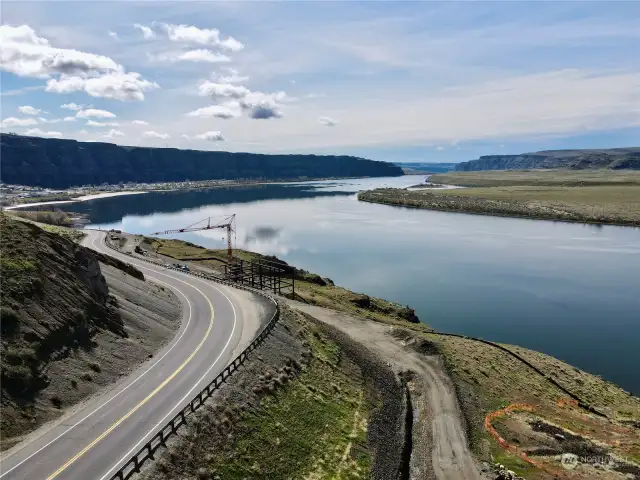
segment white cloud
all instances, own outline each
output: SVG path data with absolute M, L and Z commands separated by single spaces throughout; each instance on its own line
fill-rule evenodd
M 147 39 L 151 39 L 155 37 L 155 32 L 149 27 L 136 23 L 137 24 L 133 24 L 134 28 L 139 29 L 142 33 L 144 38 Z
M 39 122 L 35 119 L 31 118 L 23 118 L 9 117 L 4 119 L 0 122 L 0 126 L 4 128 L 9 127 L 21 127 L 35 125 Z
M 111 38 L 118 39 L 118 34 L 116 32 L 112 31 L 108 31 L 108 34 Z
M 42 111 L 44 110 L 33 108 L 35 107 L 30 106 L 26 105 L 28 106 L 20 106 L 18 107 L 18 111 L 23 114 L 30 115 L 39 115 L 44 112 Z
M 249 94 L 250 90 L 246 87 L 229 84 L 210 82 L 207 81 L 200 84 L 198 91 L 199 95 L 204 96 L 220 97 L 238 99 L 242 98 Z
M 445 149 L 445 147 L 441 146 L 437 146 L 436 149 L 438 151 L 444 151 Z
M 87 126 L 96 127 L 119 126 L 119 122 L 101 122 L 92 120 L 88 120 L 85 125 Z
M 244 46 L 241 42 L 231 37 L 224 40 L 220 40 L 220 32 L 216 29 L 201 29 L 194 26 L 185 25 L 163 24 L 170 41 L 188 44 L 194 44 L 222 48 L 234 52 L 242 50 Z
M 66 75 L 88 75 L 95 72 L 114 71 L 119 71 L 123 68 L 109 57 L 69 49 L 53 48 L 45 38 L 38 37 L 33 29 L 26 25 L 15 27 L 3 24 L 0 28 L 0 40 L 3 45 L 1 53 L 1 63 L 4 70 L 20 76 L 25 76 L 45 78 L 55 74 Z
M 141 120 L 133 120 L 130 122 L 134 125 L 149 125 L 149 123 L 145 121 Z
M 233 109 L 225 106 L 219 105 L 211 105 L 213 106 L 204 107 L 188 113 L 186 114 L 187 116 L 203 118 L 216 118 L 227 119 L 234 118 L 239 116 L 239 108 Z
M 331 127 L 337 125 L 337 121 L 329 117 L 324 116 L 318 118 L 318 122 L 321 124 L 325 126 Z
M 34 129 L 28 129 L 25 133 L 25 135 L 29 136 L 48 137 L 55 137 L 59 138 L 62 137 L 62 133 L 57 131 L 43 131 L 37 128 L 32 128 Z
M 121 131 L 115 129 L 111 129 L 110 131 L 103 135 L 103 137 L 108 138 L 112 138 L 125 136 L 125 134 Z
M 25 24 L 17 27 L 3 24 L 0 28 L 0 42 L 3 47 L 0 51 L 0 68 L 16 75 L 48 79 L 45 91 L 57 93 L 69 93 L 83 90 L 91 96 L 111 98 L 122 100 L 144 100 L 144 91 L 154 88 L 159 88 L 157 84 L 140 78 L 140 74 L 133 72 L 126 73 L 124 67 L 108 57 L 71 49 L 58 48 L 51 46 L 48 40 L 37 36 L 34 30 Z
M 91 96 L 115 99 L 120 100 L 144 100 L 144 92 L 148 90 L 159 88 L 157 83 L 148 81 L 140 78 L 140 74 L 135 72 L 124 73 L 120 72 L 113 73 L 94 78 L 85 79 L 80 77 L 72 77 L 62 76 L 59 80 L 55 79 L 50 79 L 47 83 L 46 91 L 58 93 L 69 93 L 83 90 Z
M 206 81 L 200 84 L 198 91 L 200 95 L 213 97 L 215 99 L 225 99 L 227 102 L 227 107 L 238 107 L 248 112 L 249 116 L 254 119 L 258 119 L 279 118 L 283 115 L 279 109 L 279 103 L 288 98 L 285 92 L 265 93 L 258 91 L 252 91 L 243 86 Z M 229 99 L 233 100 L 231 103 Z
M 90 105 L 80 105 L 73 103 L 68 103 L 60 106 L 60 108 L 75 111 L 84 110 L 82 109 L 90 108 Z
M 105 110 L 97 109 L 88 109 L 84 110 L 79 110 L 75 117 L 82 118 L 114 118 L 117 116 L 111 112 Z
M 39 117 L 40 122 L 45 123 L 53 124 L 63 122 L 71 122 L 76 120 L 76 117 L 68 116 L 69 117 L 60 118 L 48 119 L 43 117 Z
M 170 138 L 170 135 L 166 133 L 159 133 L 155 131 L 146 131 L 142 134 L 146 137 L 152 138 L 163 139 L 165 140 Z
M 220 131 L 209 131 L 195 136 L 196 139 L 201 140 L 211 141 L 212 142 L 225 141 L 225 137 L 223 135 Z
M 245 82 L 249 80 L 249 76 L 240 76 L 238 71 L 233 68 L 226 68 L 226 71 L 229 73 L 226 75 L 212 73 L 211 77 L 215 82 L 224 84 L 239 83 Z
M 211 63 L 218 63 L 229 62 L 231 59 L 227 56 L 212 52 L 208 50 L 202 49 L 197 49 L 195 50 L 191 50 L 178 54 L 175 58 L 176 62 L 177 61 L 206 62 Z

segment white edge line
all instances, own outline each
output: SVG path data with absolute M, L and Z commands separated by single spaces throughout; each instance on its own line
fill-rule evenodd
M 146 438 L 153 434 L 178 407 L 180 407 L 191 394 L 202 382 L 208 375 L 226 351 L 235 332 L 237 322 L 236 311 L 235 307 L 225 293 L 218 289 L 215 285 L 203 282 L 211 286 L 224 296 L 228 300 L 232 307 L 234 315 L 234 322 L 232 331 L 222 351 L 211 365 L 198 381 L 193 386 L 163 418 L 143 436 L 141 440 L 133 447 L 104 475 L 99 480 L 105 480 L 117 467 L 130 458 L 132 454 L 136 451 Z
M 154 282 L 163 284 L 176 291 L 186 299 L 189 307 L 189 316 L 187 322 L 183 331 L 170 348 L 145 371 L 134 380 L 113 396 L 73 425 L 23 460 L 5 472 L 0 475 L 0 479 L 11 472 L 65 435 L 87 419 L 93 415 L 133 385 L 164 359 L 179 342 L 187 331 L 191 321 L 192 313 L 192 307 L 191 303 L 188 299 L 179 289 L 154 278 Z M 139 267 L 153 272 L 179 281 L 186 284 L 186 283 L 173 277 L 153 270 L 147 267 L 143 267 L 138 265 Z M 14 455 L 19 453 L 22 450 L 18 450 L 12 455 L 4 459 L 2 464 Z M 95 237 L 91 243 L 95 248 Z M 101 251 L 97 249 L 95 251 Z M 29 445 L 25 445 L 25 448 Z

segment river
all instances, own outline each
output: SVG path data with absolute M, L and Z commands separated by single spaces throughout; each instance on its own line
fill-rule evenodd
M 187 226 L 209 216 L 237 215 L 236 247 L 276 255 L 299 267 L 331 278 L 337 285 L 414 307 L 420 319 L 437 329 L 511 343 L 548 353 L 637 393 L 640 389 L 640 228 L 601 226 L 428 211 L 357 202 L 356 191 L 381 186 L 407 187 L 425 178 L 410 176 L 405 177 L 260 185 L 199 191 L 153 192 L 142 195 L 113 197 L 65 205 L 65 209 L 89 214 L 90 227 L 111 228 L 142 234 Z M 224 248 L 223 231 L 208 231 L 174 236 L 207 247 Z

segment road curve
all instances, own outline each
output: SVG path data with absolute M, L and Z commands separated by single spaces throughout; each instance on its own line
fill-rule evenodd
M 4 455 L 0 467 L 0 479 L 48 479 L 106 480 L 167 421 L 189 402 L 196 393 L 219 373 L 233 357 L 234 351 L 249 343 L 261 323 L 268 321 L 275 307 L 269 305 L 260 297 L 179 272 L 162 268 L 113 251 L 104 246 L 104 232 L 86 230 L 85 246 L 121 259 L 138 267 L 144 274 L 146 279 L 171 288 L 184 305 L 182 324 L 173 340 L 150 360 L 108 391 L 98 394 L 75 411 L 29 435 L 33 440 L 19 444 Z M 255 308 L 254 302 L 262 303 L 261 308 Z

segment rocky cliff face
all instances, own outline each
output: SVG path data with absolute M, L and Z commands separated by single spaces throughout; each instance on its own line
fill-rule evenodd
M 105 143 L 78 142 L 74 140 L 37 138 L 10 134 L 0 134 L 0 170 L 1 180 L 6 183 L 57 188 L 86 185 L 114 184 L 130 182 L 154 182 L 227 179 L 297 179 L 302 178 L 399 176 L 404 173 L 397 165 L 350 156 L 308 155 L 272 155 L 186 150 L 167 148 L 126 147 Z
M 478 159 L 458 164 L 454 170 L 458 171 L 500 170 L 521 169 L 539 169 L 562 168 L 580 169 L 597 168 L 626 169 L 640 169 L 640 147 L 633 148 L 578 150 L 563 150 L 545 151 L 515 155 L 493 155 L 483 156 Z

